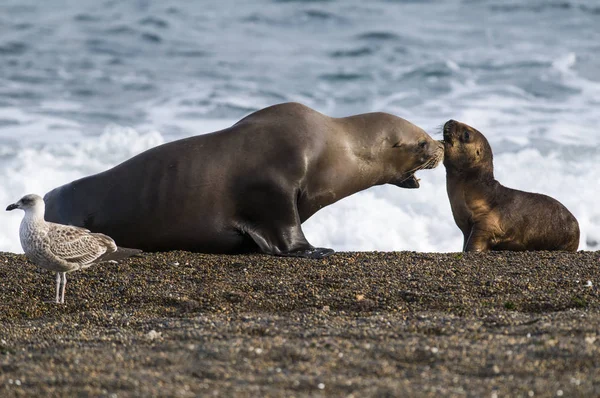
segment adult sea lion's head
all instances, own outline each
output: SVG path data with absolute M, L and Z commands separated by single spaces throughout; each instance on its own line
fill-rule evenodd
M 482 172 L 493 172 L 493 156 L 491 147 L 487 139 L 481 132 L 466 124 L 458 122 L 454 120 L 448 120 L 443 127 L 444 159 L 444 165 L 448 171 L 461 173 L 473 171 Z
M 403 123 L 401 123 L 392 131 L 390 139 L 387 143 L 392 145 L 386 153 L 390 157 L 389 162 L 396 165 L 395 175 L 390 183 L 403 188 L 416 188 L 420 187 L 419 180 L 414 176 L 417 171 L 425 169 L 432 169 L 438 166 L 442 160 L 444 155 L 444 148 L 442 144 L 429 136 L 425 131 L 413 124 L 407 121 L 402 119 Z

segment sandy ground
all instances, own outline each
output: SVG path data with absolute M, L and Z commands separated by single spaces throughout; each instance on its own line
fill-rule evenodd
M 600 396 L 600 252 L 556 253 L 431 254 L 408 252 L 386 253 L 338 253 L 324 260 L 307 260 L 256 255 L 224 256 L 172 252 L 131 259 L 119 264 L 105 264 L 69 275 L 65 306 L 46 302 L 54 299 L 54 275 L 27 262 L 22 255 L 0 254 L 1 295 L 0 300 L 0 396 L 319 396 L 587 396 Z

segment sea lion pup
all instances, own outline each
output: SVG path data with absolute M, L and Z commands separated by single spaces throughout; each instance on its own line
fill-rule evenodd
M 259 110 L 224 130 L 167 143 L 144 152 L 107 171 L 72 182 L 45 194 L 46 218 L 50 221 L 80 226 L 111 236 L 118 245 L 151 251 L 182 250 L 210 253 L 239 253 L 257 250 L 274 255 L 320 258 L 333 252 L 330 248 L 314 248 L 306 239 L 301 228 L 302 223 L 320 209 L 352 194 L 376 185 L 389 183 L 402 187 L 417 188 L 419 183 L 415 176 L 416 171 L 437 166 L 443 155 L 443 145 L 408 121 L 387 113 L 370 113 L 341 118 L 329 117 L 298 103 L 285 103 Z
M 464 238 L 463 251 L 510 250 L 514 251 L 535 250 L 554 250 L 577 251 L 580 233 L 577 220 L 559 201 L 545 195 L 520 191 L 502 186 L 494 177 L 492 149 L 483 134 L 467 125 L 450 119 L 443 127 L 444 144 L 445 148 L 444 163 L 447 175 L 447 190 L 455 222 L 463 233 Z

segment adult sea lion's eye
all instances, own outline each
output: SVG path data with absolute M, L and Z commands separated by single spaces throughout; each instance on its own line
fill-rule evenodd
M 468 142 L 470 138 L 470 133 L 467 131 L 465 131 L 463 135 L 463 138 L 465 142 Z
M 420 148 L 426 148 L 424 147 L 428 144 L 427 143 L 426 141 L 420 141 L 422 142 L 418 142 L 420 143 L 418 144 Z

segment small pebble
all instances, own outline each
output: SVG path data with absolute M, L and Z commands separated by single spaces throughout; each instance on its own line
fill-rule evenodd
M 596 336 L 586 336 L 585 338 L 585 342 L 588 344 L 594 344 L 594 343 L 596 340 L 597 339 Z
M 17 379 L 16 381 L 15 379 L 15 385 L 20 386 L 21 385 L 21 381 Z
M 33 326 L 39 322 L 35 319 L 48 308 L 35 302 L 22 310 L 28 313 L 20 316 L 21 307 L 5 305 L 6 310 L 24 326 L 25 336 L 13 335 L 4 335 L 10 342 L 0 337 L 0 351 L 5 350 L 12 359 L 28 358 L 30 363 L 36 363 L 31 354 L 34 350 L 22 348 L 25 352 L 21 353 L 19 341 L 29 339 L 34 335 L 46 336 L 49 331 L 53 331 L 53 341 L 64 341 L 72 349 L 86 348 L 86 342 L 98 334 L 97 325 L 105 325 L 106 335 L 102 332 L 102 346 L 106 348 L 108 361 L 112 359 L 110 352 L 119 352 L 122 345 L 132 346 L 138 338 L 152 344 L 143 344 L 134 353 L 137 360 L 154 366 L 155 354 L 162 354 L 164 350 L 157 350 L 156 345 L 163 341 L 173 350 L 169 355 L 177 352 L 182 353 L 184 364 L 190 358 L 209 358 L 203 365 L 207 367 L 206 374 L 220 374 L 221 368 L 214 369 L 214 364 L 220 365 L 223 360 L 233 358 L 239 368 L 246 368 L 258 366 L 269 366 L 269 371 L 264 373 L 263 384 L 275 385 L 302 386 L 298 391 L 314 391 L 315 387 L 324 393 L 325 383 L 310 377 L 300 377 L 298 381 L 294 381 L 294 372 L 286 367 L 286 372 L 276 366 L 283 366 L 283 361 L 272 360 L 279 355 L 288 353 L 286 346 L 290 346 L 289 353 L 294 353 L 300 357 L 312 360 L 316 351 L 318 360 L 328 366 L 341 369 L 355 366 L 356 361 L 364 360 L 365 351 L 377 356 L 389 348 L 382 344 L 370 343 L 372 329 L 391 327 L 390 335 L 402 334 L 408 337 L 422 328 L 439 328 L 443 336 L 426 340 L 444 347 L 444 354 L 439 347 L 421 345 L 422 341 L 415 339 L 410 347 L 417 350 L 416 354 L 431 352 L 430 359 L 435 361 L 430 363 L 432 371 L 423 370 L 426 374 L 435 376 L 435 367 L 444 356 L 461 355 L 453 341 L 447 345 L 447 330 L 453 339 L 455 335 L 464 336 L 466 327 L 470 327 L 469 322 L 474 321 L 476 330 L 481 321 L 469 316 L 468 320 L 455 316 L 452 302 L 449 312 L 430 312 L 426 303 L 415 304 L 417 310 L 430 315 L 411 315 L 406 310 L 411 307 L 404 303 L 399 295 L 390 294 L 384 289 L 374 291 L 364 290 L 364 285 L 354 285 L 353 274 L 347 277 L 343 271 L 330 275 L 326 269 L 315 271 L 302 269 L 303 276 L 308 272 L 315 272 L 309 280 L 316 280 L 330 277 L 334 280 L 348 280 L 349 282 L 340 295 L 337 287 L 325 291 L 328 285 L 312 283 L 303 289 L 304 281 L 298 285 L 294 273 L 286 268 L 281 277 L 273 280 L 268 290 L 274 285 L 281 286 L 273 289 L 275 291 L 289 289 L 289 296 L 279 295 L 270 295 L 266 292 L 255 289 L 253 284 L 262 283 L 259 277 L 244 279 L 246 274 L 238 274 L 246 266 L 241 263 L 235 265 L 235 269 L 224 267 L 229 272 L 219 273 L 222 263 L 229 263 L 229 257 L 224 260 L 201 257 L 196 269 L 172 266 L 165 270 L 165 277 L 155 280 L 155 269 L 150 265 L 139 267 L 139 276 L 134 276 L 133 270 L 127 271 L 124 282 L 115 277 L 115 269 L 99 269 L 93 272 L 100 274 L 99 279 L 89 273 L 74 278 L 73 287 L 85 293 L 90 300 L 86 302 L 81 301 L 81 315 L 78 311 L 68 311 L 59 317 L 72 322 L 69 327 L 76 328 L 73 335 L 61 333 L 62 329 L 53 324 L 49 327 L 42 322 L 39 327 Z M 600 333 L 589 327 L 590 319 L 596 319 L 593 311 L 586 311 L 584 315 L 578 312 L 567 318 L 554 316 L 555 312 L 543 313 L 543 321 L 536 326 L 526 329 L 518 328 L 501 340 L 487 340 L 483 334 L 480 348 L 494 350 L 495 360 L 487 363 L 486 371 L 492 382 L 483 397 L 493 397 L 504 396 L 504 391 L 494 390 L 494 384 L 501 383 L 516 385 L 524 380 L 519 380 L 518 374 L 513 378 L 512 363 L 519 361 L 523 354 L 531 350 L 544 350 L 554 334 L 556 327 L 564 327 L 567 331 L 575 324 L 583 325 L 578 329 L 588 332 L 577 335 L 560 343 L 560 349 L 569 350 L 569 355 L 586 355 L 595 351 L 600 347 Z M 584 388 L 590 388 L 585 377 L 590 369 L 585 366 L 575 372 L 581 380 L 568 376 L 559 384 L 565 384 L 566 391 L 556 388 L 559 383 L 555 380 L 543 380 L 543 382 L 528 380 L 519 387 L 521 394 L 525 393 L 525 397 L 535 397 L 535 390 L 530 391 L 525 389 L 527 384 L 535 385 L 541 396 L 554 392 L 557 397 L 570 396 L 569 391 L 578 390 L 580 385 Z M 35 388 L 30 375 L 19 369 L 19 373 L 5 374 L 4 382 L 0 382 L 0 391 L 3 383 L 6 391 L 20 391 L 20 385 L 27 389 Z M 323 330 L 335 329 L 342 326 L 356 328 L 346 344 L 327 344 L 329 337 L 323 337 Z M 441 395 L 453 393 L 458 395 L 462 390 L 463 378 L 454 376 L 450 385 L 440 385 L 431 383 L 425 393 Z M 565 303 L 569 305 L 572 299 L 574 286 L 565 283 L 564 289 L 550 299 L 550 310 L 555 310 Z M 414 291 L 418 295 L 422 284 L 419 275 L 415 275 L 415 283 L 395 280 L 400 274 L 390 278 L 382 277 L 381 284 L 392 282 L 392 290 L 396 284 L 402 285 L 402 291 Z M 47 296 L 45 289 L 38 288 L 37 284 L 44 279 L 31 271 L 24 283 L 32 286 L 30 296 L 41 295 L 40 301 Z M 252 288 L 249 299 L 236 306 L 228 301 L 226 293 L 232 291 L 241 291 L 249 286 Z M 356 397 L 360 396 L 359 392 L 364 381 L 358 376 L 355 380 L 356 388 L 346 388 L 353 384 L 348 378 L 339 380 L 328 388 L 328 392 L 338 389 L 338 385 L 348 391 L 357 390 Z M 240 331 L 254 331 L 254 327 L 262 329 L 270 328 L 266 336 L 252 334 L 251 338 L 245 339 L 231 338 L 231 344 L 219 338 L 223 336 L 228 337 L 228 333 L 238 337 Z M 499 311 L 498 322 L 505 324 L 518 325 L 524 318 L 523 312 L 506 313 Z M 186 306 L 184 317 L 178 315 L 179 308 L 174 300 L 168 300 L 168 296 L 181 297 L 182 304 L 194 298 L 199 300 L 189 316 Z M 166 293 L 150 302 L 144 303 L 134 297 L 143 294 L 151 288 L 166 289 Z M 122 292 L 117 290 L 92 292 L 85 292 L 89 287 L 96 286 L 95 280 L 100 280 L 102 284 L 119 286 L 123 283 L 127 288 Z M 555 358 L 543 356 L 540 360 L 540 366 L 533 370 L 534 374 L 547 370 L 554 371 Z M 255 308 L 270 308 L 274 306 L 282 310 L 287 315 L 273 314 L 263 316 L 264 321 L 258 321 Z M 191 385 L 195 393 L 202 392 L 209 396 L 215 385 L 211 382 Z M 507 283 L 497 285 L 492 274 L 490 287 L 501 294 L 510 292 L 514 285 Z M 579 281 L 582 286 L 591 285 L 586 292 L 588 293 L 596 291 L 591 278 L 599 279 L 592 274 L 580 275 L 585 278 Z M 308 339 L 295 339 L 288 342 L 290 324 L 299 325 L 294 327 L 297 333 L 307 334 Z M 173 392 L 183 395 L 188 389 L 184 379 L 174 381 Z M 310 372 L 314 375 L 325 380 L 336 380 L 325 376 L 319 363 L 313 363 Z M 467 285 L 454 295 L 462 298 L 462 294 L 476 295 L 479 288 Z M 182 288 L 170 295 L 170 281 L 176 281 L 181 272 L 185 273 L 180 280 Z M 404 348 L 393 343 L 389 349 L 390 355 L 396 356 L 405 354 Z M 525 291 L 521 302 L 536 304 L 538 297 Z M 159 264 L 174 264 L 173 258 L 159 257 L 155 262 Z M 59 375 L 46 377 L 49 383 L 60 383 L 63 378 Z M 527 343 L 522 341 L 517 329 L 526 330 L 535 330 L 526 334 Z M 189 281 L 199 282 L 203 281 L 208 283 L 204 291 L 199 289 Z M 259 263 L 263 260 L 266 264 L 271 258 L 251 257 L 248 261 Z M 484 314 L 489 311 L 494 321 L 498 311 L 493 307 L 482 310 Z M 598 303 L 594 294 L 584 296 L 594 307 Z M 111 395 L 110 389 L 115 387 L 105 386 L 109 391 L 96 390 L 100 394 L 107 397 Z M 429 277 L 429 266 L 437 268 L 437 261 L 430 264 L 426 261 L 424 266 Z M 139 390 L 138 384 L 143 385 L 144 381 L 139 382 L 131 380 L 131 388 Z M 370 273 L 368 277 L 359 275 L 357 282 L 363 283 L 371 278 Z M 555 280 L 545 281 L 540 282 L 542 286 L 554 286 Z M 124 319 L 131 319 L 132 326 L 124 329 L 122 333 L 117 331 L 129 323 Z M 250 348 L 249 344 L 255 343 L 269 348 Z M 202 261 L 215 261 L 216 266 L 207 266 Z M 17 375 L 23 377 L 25 381 L 7 378 Z M 90 378 L 96 376 L 97 370 L 92 366 Z M 464 278 L 460 270 L 456 270 L 457 279 Z M 530 283 L 535 284 L 534 273 L 532 270 Z M 311 311 L 299 311 L 299 310 L 310 305 Z M 482 365 L 475 360 L 468 362 L 476 366 Z M 22 275 L 24 271 L 16 267 L 17 274 Z M 76 357 L 72 360 L 76 366 L 80 359 Z M 168 377 L 168 368 L 160 376 Z M 374 381 L 371 385 L 374 389 L 380 385 Z M 367 301 L 372 304 L 366 307 L 360 306 Z M 122 296 L 123 300 L 114 300 L 114 296 Z M 102 304 L 97 306 L 93 305 L 94 299 Z M 155 330 L 149 328 L 159 328 L 166 336 Z M 381 256 L 393 258 L 393 254 L 386 254 Z M 279 272 L 279 268 L 273 266 L 273 272 Z M 14 287 L 16 292 L 26 289 Z M 169 319 L 163 326 L 161 319 Z M 572 283 L 574 279 L 572 272 L 569 279 Z M 315 341 L 316 346 L 310 346 L 310 341 Z M 118 362 L 124 362 L 123 358 L 117 357 Z M 421 267 L 420 260 L 414 267 Z M 264 267 L 270 272 L 269 263 Z M 240 281 L 246 284 L 240 289 Z M 356 322 L 357 310 L 360 322 Z M 442 277 L 445 272 L 434 275 Z M 99 360 L 104 360 L 104 356 L 99 355 Z M 412 325 L 418 319 L 419 325 Z M 253 271 L 259 267 L 252 265 Z M 364 309 L 373 312 L 363 313 Z M 318 311 L 312 311 L 314 305 Z M 389 315 L 391 323 L 386 321 Z M 338 309 L 345 308 L 345 313 Z M 583 334 L 584 341 L 579 340 Z M 363 298 L 362 303 L 356 300 Z M 318 333 L 315 340 L 315 329 Z M 540 344 L 533 347 L 534 342 Z M 317 385 L 311 384 L 317 380 Z M 528 258 L 534 255 L 527 254 Z M 590 277 L 589 281 L 584 276 Z M 175 363 L 175 368 L 180 364 Z M 459 283 L 467 283 L 463 280 Z M 319 306 L 323 311 L 318 310 Z
M 158 332 L 154 330 L 152 330 L 146 334 L 146 337 L 151 340 L 153 340 L 160 337 L 161 336 L 161 332 Z
M 586 284 L 587 287 L 593 287 L 593 284 L 591 280 L 588 280 Z

